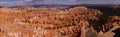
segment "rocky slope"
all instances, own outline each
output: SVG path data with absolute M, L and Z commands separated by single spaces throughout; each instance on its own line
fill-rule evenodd
M 116 20 L 120 20 L 120 16 L 111 16 L 106 19 L 109 19 L 105 21 L 108 21 L 104 23 L 106 24 L 100 26 L 98 25 L 97 25 L 100 20 L 99 17 L 102 17 L 100 16 L 104 14 L 99 10 L 95 9 L 90 9 L 83 6 L 79 6 L 79 7 L 72 8 L 63 10 L 54 8 L 34 8 L 32 7 L 28 8 L 30 7 L 14 8 L 0 8 L 0 37 L 107 37 L 111 36 L 111 37 L 115 35 L 115 31 L 114 33 L 113 31 L 119 28 L 120 22 L 120 21 L 116 21 Z M 106 36 L 107 35 L 109 36 Z

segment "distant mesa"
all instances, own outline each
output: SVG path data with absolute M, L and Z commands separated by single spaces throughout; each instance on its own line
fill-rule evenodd
M 14 8 L 2 7 L 0 8 L 0 12 L 22 12 L 24 11 L 17 10 Z

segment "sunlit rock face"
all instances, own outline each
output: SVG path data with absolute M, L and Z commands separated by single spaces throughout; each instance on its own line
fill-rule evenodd
M 39 8 L 29 7 L 25 7 L 9 8 L 0 8 L 0 35 L 2 37 L 102 37 L 106 35 L 110 35 L 108 33 L 111 32 L 110 36 L 111 35 L 115 36 L 113 34 L 115 33 L 111 31 L 113 31 L 117 29 L 118 28 L 114 29 L 113 25 L 114 26 L 116 27 L 118 24 L 116 26 L 116 22 L 112 22 L 116 19 L 117 20 L 119 20 L 120 17 L 118 16 L 113 16 L 106 18 L 109 19 L 105 21 L 108 21 L 101 27 L 99 28 L 104 28 L 99 31 L 101 32 L 97 32 L 93 26 L 95 25 L 97 27 L 95 24 L 91 25 L 91 23 L 90 25 L 91 21 L 96 22 L 100 21 L 99 20 L 98 16 L 99 18 L 102 14 L 103 15 L 101 11 L 96 9 L 90 9 L 86 7 L 82 6 L 78 6 L 80 7 L 76 7 L 68 9 L 60 10 L 62 9 L 52 8 Z M 2 12 L 1 10 L 5 10 L 9 12 Z M 110 25 L 108 27 L 108 24 L 112 24 Z M 18 12 L 16 11 L 17 9 L 18 11 Z M 105 33 L 106 31 L 107 33 Z

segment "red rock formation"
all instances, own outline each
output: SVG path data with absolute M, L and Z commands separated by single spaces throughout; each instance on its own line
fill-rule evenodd
M 93 9 L 89 9 L 85 7 L 81 6 L 83 7 L 77 7 L 66 10 L 62 11 L 64 10 L 55 9 L 51 8 L 46 8 L 34 9 L 29 12 L 18 12 L 20 13 L 15 12 L 11 12 L 6 14 L 6 16 L 3 16 L 6 18 L 1 18 L 5 21 L 3 22 L 5 23 L 0 23 L 1 31 L 1 33 L 0 35 L 7 37 L 75 37 L 77 36 L 82 37 L 86 37 L 87 32 L 90 25 L 88 20 L 98 20 L 97 16 L 101 15 L 102 13 L 98 10 Z M 0 22 L 2 22 L 2 20 L 0 20 Z

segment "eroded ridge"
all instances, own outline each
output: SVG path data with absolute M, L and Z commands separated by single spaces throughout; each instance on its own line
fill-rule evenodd
M 4 12 L 4 8 L 0 13 L 2 13 L 2 15 L 0 15 L 0 32 L 1 30 L 0 35 L 2 37 L 79 37 L 77 36 L 82 37 L 86 37 L 86 33 L 89 29 L 90 31 L 90 27 L 93 31 L 93 29 L 90 25 L 88 20 L 98 20 L 100 19 L 96 17 L 98 17 L 103 14 L 98 10 L 94 9 L 89 9 L 83 6 L 79 6 L 81 7 L 77 7 L 63 10 L 58 9 L 54 8 L 40 8 L 24 9 L 27 11 L 23 11 L 21 10 L 16 8 L 8 10 L 7 12 Z M 22 12 L 12 12 L 11 10 L 15 11 L 18 10 Z M 6 7 L 5 11 L 7 9 Z

